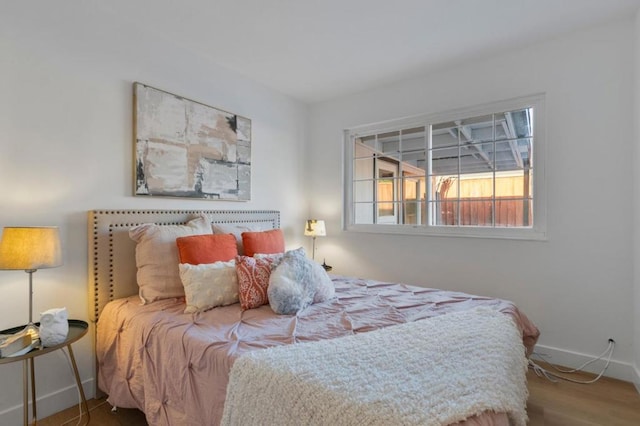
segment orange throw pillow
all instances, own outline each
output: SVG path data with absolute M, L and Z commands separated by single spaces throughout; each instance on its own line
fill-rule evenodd
M 178 247 L 180 263 L 185 263 L 194 265 L 214 263 L 220 261 L 225 262 L 234 259 L 237 254 L 237 246 L 235 237 L 231 234 L 209 234 L 205 235 L 196 235 L 176 238 L 176 243 Z
M 258 232 L 242 232 L 242 239 L 244 250 L 244 254 L 247 256 L 252 256 L 257 253 L 265 254 L 284 253 L 285 249 L 284 236 L 281 229 L 275 229 L 271 230 Z
M 238 286 L 238 295 L 242 310 L 252 309 L 269 303 L 267 292 L 271 271 L 272 260 L 265 258 L 255 258 L 248 256 L 236 256 L 236 270 Z

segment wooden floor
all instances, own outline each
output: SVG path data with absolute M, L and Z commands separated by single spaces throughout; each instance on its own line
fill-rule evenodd
M 596 425 L 609 426 L 640 426 L 640 396 L 633 385 L 629 383 L 604 377 L 592 384 L 584 385 L 565 382 L 553 383 L 544 378 L 539 377 L 530 370 L 527 375 L 530 395 L 527 406 L 530 426 L 570 426 L 577 425 L 592 426 Z M 103 399 L 89 401 L 91 415 L 90 426 L 147 426 L 144 416 L 139 410 L 119 409 L 115 412 L 111 412 L 111 406 Z M 69 426 L 78 424 L 78 408 L 74 407 L 37 422 L 39 426 Z M 593 379 L 592 375 L 581 373 L 572 375 L 575 379 L 586 380 Z M 80 424 L 86 424 L 85 418 Z
M 624 426 L 640 426 L 640 395 L 633 384 L 605 377 L 592 384 L 577 384 L 564 381 L 553 383 L 543 377 L 539 377 L 530 369 L 527 375 L 528 381 L 529 396 L 527 407 L 530 425 L 565 426 L 581 425 Z M 593 379 L 594 375 L 583 373 L 570 374 L 573 379 L 585 381 Z

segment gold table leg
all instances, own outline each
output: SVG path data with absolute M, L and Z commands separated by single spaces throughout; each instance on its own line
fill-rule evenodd
M 35 366 L 34 359 L 33 357 L 29 359 L 30 363 L 31 386 L 32 402 L 33 424 L 35 426 L 37 423 L 37 418 L 36 397 L 35 374 Z
M 82 405 L 87 415 L 87 422 L 84 424 L 88 424 L 90 419 L 90 414 L 88 406 L 83 388 L 78 371 L 75 359 L 71 345 L 67 345 L 67 346 L 72 364 L 77 386 L 81 395 Z
M 23 422 L 24 426 L 28 426 L 28 374 L 29 366 L 28 361 L 26 358 L 23 362 Z

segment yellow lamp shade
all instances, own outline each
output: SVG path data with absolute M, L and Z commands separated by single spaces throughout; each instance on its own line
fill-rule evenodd
M 33 270 L 57 267 L 62 265 L 62 258 L 59 231 L 57 227 L 5 227 L 0 242 L 0 269 L 9 270 Z

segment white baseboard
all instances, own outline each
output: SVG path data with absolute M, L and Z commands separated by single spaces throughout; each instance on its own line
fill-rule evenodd
M 532 359 L 534 360 L 541 359 L 534 354 L 545 354 L 544 360 L 557 365 L 573 368 L 577 367 L 594 358 L 594 356 L 541 345 L 536 345 Z M 604 375 L 605 376 L 634 383 L 640 392 L 639 378 L 638 371 L 633 364 L 612 359 Z M 599 374 L 606 363 L 606 358 L 587 366 L 583 370 L 592 373 Z
M 80 400 L 79 394 L 75 384 L 44 395 L 38 396 L 36 401 L 37 405 L 37 413 L 39 420 L 70 407 L 78 404 Z M 0 412 L 0 425 L 11 426 L 18 426 L 23 425 L 23 405 L 21 404 L 8 408 Z M 83 381 L 83 386 L 87 400 L 93 398 L 94 380 L 95 379 L 91 378 Z M 29 421 L 32 421 L 31 403 L 29 400 Z
M 634 379 L 633 383 L 634 383 L 637 390 L 640 394 L 640 370 L 638 366 L 637 366 L 635 367 L 634 368 Z

